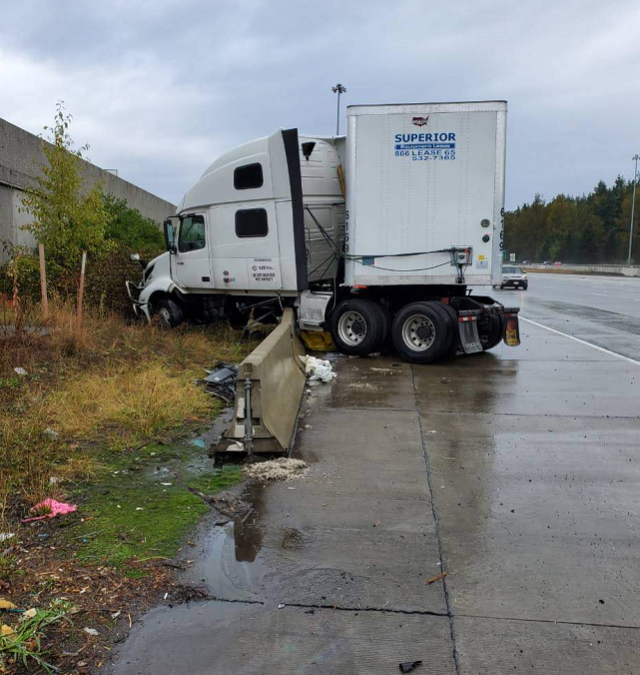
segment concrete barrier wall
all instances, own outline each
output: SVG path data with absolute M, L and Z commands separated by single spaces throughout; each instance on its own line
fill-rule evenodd
M 286 308 L 281 322 L 249 356 L 240 365 L 238 374 L 236 404 L 232 423 L 224 435 L 226 440 L 235 440 L 242 445 L 235 450 L 259 452 L 283 452 L 289 449 L 296 423 L 306 381 L 306 377 L 300 357 L 304 354 L 304 347 L 295 332 L 295 318 L 292 309 Z M 219 450 L 229 451 L 229 444 L 223 443 Z M 246 383 L 250 384 L 248 401 Z
M 541 264 L 532 264 L 525 266 L 526 269 L 534 272 L 540 270 L 558 273 L 578 273 L 585 274 L 618 275 L 630 277 L 640 277 L 640 266 L 633 266 L 610 264 L 603 264 L 581 265 L 564 264 L 560 267 L 548 266 L 544 266 Z M 510 263 L 504 263 L 505 265 Z
M 19 211 L 22 204 L 21 199 L 24 189 L 35 184 L 35 178 L 45 159 L 40 138 L 0 118 L 0 242 L 7 240 L 14 244 L 30 245 L 34 243 L 31 235 L 20 229 L 29 222 L 29 216 Z M 104 191 L 126 201 L 130 207 L 138 209 L 144 216 L 152 219 L 160 225 L 167 216 L 175 212 L 175 205 L 86 161 L 82 161 L 82 171 L 88 185 L 93 185 L 97 180 L 102 182 Z M 4 258 L 0 249 L 0 261 Z

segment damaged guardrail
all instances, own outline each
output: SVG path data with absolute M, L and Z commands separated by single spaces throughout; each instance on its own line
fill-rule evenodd
M 305 353 L 303 344 L 296 334 L 293 310 L 286 308 L 280 323 L 266 338 L 239 366 L 234 414 L 231 424 L 213 451 L 224 452 L 261 453 L 287 452 L 293 439 L 306 379 L 304 365 L 301 358 Z

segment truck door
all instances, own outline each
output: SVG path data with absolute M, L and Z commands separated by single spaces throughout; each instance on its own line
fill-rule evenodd
M 209 255 L 209 244 L 207 240 L 206 213 L 192 213 L 181 216 L 177 239 L 176 252 L 172 257 L 172 277 L 177 284 L 186 290 L 211 288 L 211 267 Z

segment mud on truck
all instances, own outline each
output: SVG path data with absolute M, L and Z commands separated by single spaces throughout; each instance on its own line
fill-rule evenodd
M 503 101 L 349 106 L 346 137 L 304 136 L 295 129 L 280 130 L 234 149 L 213 162 L 184 197 L 175 214 L 164 222 L 167 252 L 148 262 L 142 261 L 142 283 L 126 283 L 136 313 L 172 328 L 185 320 L 208 321 L 226 319 L 237 326 L 279 315 L 285 307 L 293 307 L 300 331 L 328 331 L 339 351 L 351 355 L 369 355 L 391 344 L 408 362 L 427 363 L 449 356 L 487 351 L 504 340 L 510 347 L 519 344 L 518 313 L 487 296 L 473 294 L 471 288 L 501 285 L 507 104 Z

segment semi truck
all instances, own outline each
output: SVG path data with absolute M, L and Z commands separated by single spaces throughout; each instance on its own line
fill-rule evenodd
M 504 100 L 471 102 L 348 106 L 346 136 L 307 136 L 294 129 L 283 129 L 240 146 L 215 160 L 185 195 L 177 209 L 163 224 L 167 251 L 150 262 L 144 261 L 141 283 L 126 282 L 135 313 L 173 328 L 184 320 L 211 321 L 223 318 L 240 327 L 250 320 L 278 316 L 287 307 L 293 307 L 299 331 L 328 331 L 339 352 L 363 357 L 392 346 L 407 362 L 429 363 L 445 357 L 488 351 L 503 341 L 511 347 L 519 344 L 518 311 L 472 289 L 501 285 L 507 104 Z

